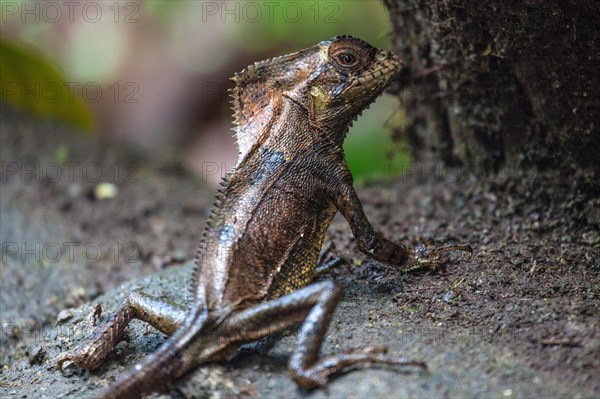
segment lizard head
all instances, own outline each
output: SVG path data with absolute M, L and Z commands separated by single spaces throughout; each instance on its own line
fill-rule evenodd
M 400 58 L 388 51 L 376 49 L 364 41 L 344 34 L 322 42 L 317 45 L 298 52 L 253 64 L 234 76 L 235 87 L 231 90 L 237 143 L 240 151 L 238 159 L 240 161 L 253 145 L 260 141 L 264 134 L 282 111 L 282 105 L 286 98 L 305 110 L 311 125 L 330 135 L 335 141 L 343 140 L 350 125 L 370 103 L 374 101 L 389 84 L 402 67 L 403 63 Z
M 308 93 L 306 106 L 309 111 L 311 122 L 326 131 L 334 132 L 338 139 L 342 139 L 353 121 L 379 96 L 401 69 L 403 64 L 399 57 L 388 51 L 378 49 L 373 47 L 364 41 L 350 36 L 338 36 L 330 40 L 322 42 L 318 45 L 319 49 L 318 54 L 320 61 L 308 81 Z

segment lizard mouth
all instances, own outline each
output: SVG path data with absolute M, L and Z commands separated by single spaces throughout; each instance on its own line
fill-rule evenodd
M 351 90 L 354 90 L 360 87 L 365 87 L 364 91 L 369 91 L 378 92 L 390 84 L 392 80 L 401 70 L 404 64 L 402 60 L 396 55 L 388 51 L 380 50 L 376 55 L 372 66 L 363 71 L 361 75 L 352 80 L 350 84 L 344 89 L 344 92 Z
M 373 63 L 366 69 L 362 71 L 361 75 L 352 80 L 348 86 L 341 93 L 343 98 L 346 92 L 354 92 L 347 97 L 352 98 L 362 98 L 366 99 L 361 110 L 354 114 L 346 129 L 345 134 L 353 124 L 361 115 L 364 110 L 368 109 L 383 90 L 389 85 L 402 69 L 404 62 L 396 55 L 389 51 L 383 50 L 379 50 L 375 55 Z

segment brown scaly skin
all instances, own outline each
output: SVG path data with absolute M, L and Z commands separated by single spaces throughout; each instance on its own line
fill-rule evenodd
M 424 366 L 422 362 L 387 356 L 377 347 L 354 350 L 319 358 L 319 351 L 332 315 L 341 297 L 341 290 L 331 281 L 313 282 L 316 272 L 322 268 L 318 261 L 326 230 L 338 210 L 350 224 L 360 250 L 377 261 L 405 270 L 440 265 L 443 254 L 454 250 L 471 251 L 469 245 L 456 245 L 433 250 L 416 250 L 389 241 L 374 231 L 364 213 L 344 157 L 342 144 L 351 123 L 385 88 L 402 67 L 401 59 L 389 52 L 376 49 L 361 40 L 347 36 L 340 36 L 299 52 L 252 65 L 234 77 L 233 102 L 237 125 L 237 139 L 240 153 L 236 167 L 224 180 L 200 247 L 192 285 L 193 297 L 187 309 L 163 302 L 142 293 L 133 293 L 111 319 L 95 333 L 90 343 L 79 351 L 60 360 L 59 367 L 68 360 L 87 370 L 98 367 L 121 338 L 124 328 L 133 317 L 146 321 L 170 337 L 161 347 L 105 392 L 101 398 L 134 398 L 153 391 L 181 377 L 200 364 L 226 358 L 243 344 L 300 324 L 298 344 L 288 363 L 290 374 L 300 387 L 307 389 L 325 386 L 329 376 L 344 367 L 364 362 Z

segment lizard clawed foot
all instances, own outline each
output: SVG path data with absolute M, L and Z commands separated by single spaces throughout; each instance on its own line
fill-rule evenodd
M 427 366 L 425 362 L 398 357 L 386 355 L 387 348 L 382 346 L 371 346 L 364 348 L 350 349 L 338 354 L 323 358 L 313 365 L 303 370 L 291 370 L 290 373 L 292 377 L 301 388 L 308 390 L 318 388 L 325 388 L 327 384 L 329 376 L 345 367 L 351 366 L 357 364 L 365 364 L 367 367 L 373 364 L 383 364 L 401 366 L 415 366 L 427 371 Z
M 427 365 L 425 362 L 399 357 L 390 356 L 386 355 L 388 351 L 388 348 L 384 346 L 370 346 L 364 348 L 356 349 L 352 349 L 348 351 L 344 352 L 344 354 L 352 354 L 361 353 L 369 357 L 372 360 L 366 360 L 369 362 L 375 363 L 395 365 L 406 366 L 414 366 L 422 368 L 423 370 L 427 370 Z
M 56 369 L 62 372 L 64 371 L 63 366 L 65 362 L 71 362 L 79 366 L 76 356 L 69 355 L 65 355 L 61 357 L 60 357 L 56 365 Z
M 82 369 L 93 370 L 97 368 L 101 365 L 102 360 L 96 360 L 94 356 L 84 350 L 77 353 L 65 355 L 59 358 L 56 365 L 56 369 L 62 372 L 64 363 L 69 362 L 73 363 Z
M 441 247 L 433 247 L 432 243 L 428 243 L 424 245 L 422 243 L 416 247 L 414 251 L 414 256 L 411 260 L 412 265 L 411 269 L 427 268 L 436 269 L 443 266 L 448 262 L 449 258 L 443 255 L 456 251 L 460 251 L 469 253 L 469 260 L 473 255 L 473 248 L 468 244 L 454 244 Z
M 89 345 L 75 353 L 61 356 L 57 362 L 56 369 L 62 372 L 64 363 L 71 362 L 83 369 L 92 370 L 100 366 L 100 362 L 94 362 L 93 353 L 97 350 Z M 101 305 L 97 304 L 92 310 L 89 317 L 92 326 L 96 327 L 100 322 L 103 310 Z

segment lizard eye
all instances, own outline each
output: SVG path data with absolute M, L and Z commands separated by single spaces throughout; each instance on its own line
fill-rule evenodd
M 359 55 L 353 49 L 347 48 L 341 48 L 331 54 L 330 55 L 332 60 L 337 67 L 343 70 L 347 71 L 351 71 L 360 69 L 361 65 L 361 59 Z
M 334 66 L 342 71 L 349 72 L 357 71 L 367 66 L 371 60 L 375 49 L 364 43 L 355 39 L 347 38 L 332 42 L 328 51 L 329 58 Z
M 347 52 L 348 53 L 343 53 L 337 56 L 337 60 L 340 65 L 346 67 L 351 68 L 355 66 L 359 61 L 357 57 L 356 56 L 352 54 Z

